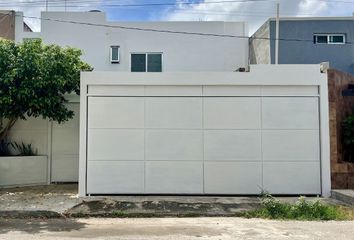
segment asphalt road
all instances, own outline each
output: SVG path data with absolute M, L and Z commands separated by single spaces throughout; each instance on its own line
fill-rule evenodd
M 311 222 L 289 221 L 274 221 L 255 219 L 229 218 L 158 218 L 136 219 L 103 219 L 92 218 L 88 219 L 63 219 L 39 220 L 0 219 L 0 239 L 9 239 L 13 240 L 22 239 L 30 240 L 35 239 L 105 239 L 139 240 L 142 239 L 176 240 L 208 239 L 242 239 L 246 240 L 251 239 L 264 240 L 273 239 L 280 240 L 285 239 L 314 240 L 318 239 L 353 240 L 354 232 L 354 221 L 338 222 Z

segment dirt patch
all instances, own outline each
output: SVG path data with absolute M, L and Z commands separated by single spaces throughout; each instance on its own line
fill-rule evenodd
M 81 202 L 77 194 L 77 184 L 65 184 L 61 185 L 52 185 L 29 187 L 23 187 L 7 189 L 0 189 L 0 211 L 44 211 L 62 213 L 68 209 L 73 207 Z
M 199 203 L 168 201 L 145 201 L 139 202 L 121 201 L 117 201 L 110 199 L 100 199 L 102 200 L 90 201 L 85 201 L 70 209 L 64 213 L 66 216 L 77 217 L 84 217 L 88 216 L 101 217 L 163 217 L 172 216 L 185 217 L 208 216 L 239 216 L 246 211 L 252 210 L 259 206 L 259 203 L 252 202 L 243 202 L 239 204 L 235 203 Z

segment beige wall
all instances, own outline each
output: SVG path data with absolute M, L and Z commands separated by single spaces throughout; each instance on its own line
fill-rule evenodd
M 269 37 L 270 39 L 269 26 L 269 21 L 268 21 L 260 27 L 254 35 L 250 38 L 249 43 L 249 58 L 250 64 L 270 64 L 270 42 Z
M 6 11 L 2 10 L 1 12 L 0 10 L 0 37 L 3 38 L 13 40 L 15 39 L 15 12 L 13 11 Z

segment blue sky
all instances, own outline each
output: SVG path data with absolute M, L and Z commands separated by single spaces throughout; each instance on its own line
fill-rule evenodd
M 107 13 L 108 20 L 113 21 L 157 21 L 161 20 L 166 21 L 247 21 L 251 33 L 261 25 L 267 18 L 275 16 L 276 0 L 237 0 L 233 2 L 225 0 L 67 0 L 68 11 L 85 11 L 93 9 L 99 9 Z M 354 0 L 279 0 L 281 12 L 281 16 L 304 16 L 308 17 L 323 16 L 351 16 L 354 11 Z M 45 10 L 44 0 L 41 4 L 37 4 L 39 0 L 14 0 L 10 2 L 7 0 L 0 0 L 0 9 L 11 9 L 23 11 L 26 16 L 40 16 L 40 12 Z M 49 11 L 64 11 L 64 0 L 49 0 Z M 129 7 L 128 6 L 120 7 L 115 5 L 120 4 L 150 4 L 153 3 L 167 3 L 173 5 L 165 6 L 141 6 Z M 32 20 L 28 24 L 36 30 L 39 30 L 39 22 Z M 190 5 L 182 3 L 185 2 L 192 2 L 197 4 Z

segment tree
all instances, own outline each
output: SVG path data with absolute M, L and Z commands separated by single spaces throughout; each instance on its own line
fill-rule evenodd
M 0 141 L 4 141 L 7 137 L 10 130 L 14 125 L 18 119 L 26 119 L 29 117 L 40 117 L 61 123 L 73 118 L 74 112 L 67 109 L 66 105 L 67 101 L 64 96 L 71 93 L 79 94 L 80 82 L 80 71 L 91 71 L 92 69 L 88 64 L 83 62 L 80 58 L 82 54 L 81 50 L 68 47 L 63 48 L 56 45 L 44 45 L 40 39 L 26 40 L 22 43 L 17 44 L 11 41 L 0 39 Z

